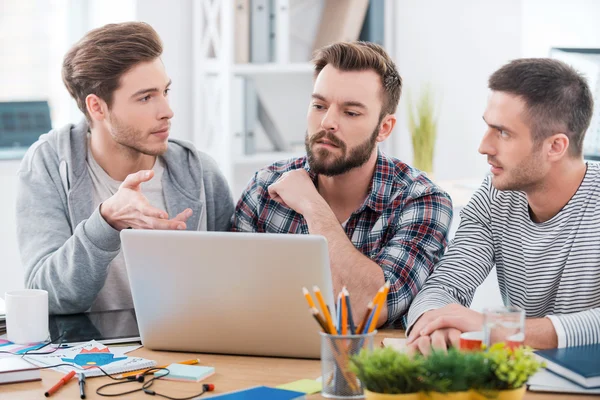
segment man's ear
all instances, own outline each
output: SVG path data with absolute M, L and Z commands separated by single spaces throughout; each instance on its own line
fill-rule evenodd
M 396 116 L 392 114 L 387 114 L 383 119 L 380 125 L 379 132 L 377 136 L 377 141 L 382 142 L 386 140 L 390 136 L 393 129 L 397 121 Z
M 86 104 L 86 108 L 91 119 L 96 121 L 100 121 L 104 120 L 107 116 L 108 108 L 106 102 L 95 94 L 89 94 L 85 100 Z
M 550 161 L 557 161 L 563 158 L 568 154 L 570 141 L 567 135 L 563 133 L 558 133 L 553 135 L 545 140 L 545 145 L 547 148 L 547 156 Z

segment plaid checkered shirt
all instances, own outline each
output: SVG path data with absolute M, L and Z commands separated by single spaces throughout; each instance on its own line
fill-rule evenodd
M 382 268 L 386 280 L 390 280 L 391 286 L 387 300 L 388 310 L 388 326 L 405 328 L 405 315 L 413 299 L 433 270 L 435 264 L 443 253 L 446 243 L 448 230 L 452 219 L 452 203 L 450 197 L 419 171 L 398 160 L 379 152 L 369 193 L 363 204 L 342 225 L 348 237 L 356 248 Z M 232 222 L 232 230 L 242 232 L 309 234 L 307 222 L 301 214 L 272 200 L 268 192 L 268 187 L 279 179 L 287 171 L 305 168 L 315 183 L 316 175 L 312 173 L 305 157 L 275 163 L 258 171 L 249 183 L 238 202 Z

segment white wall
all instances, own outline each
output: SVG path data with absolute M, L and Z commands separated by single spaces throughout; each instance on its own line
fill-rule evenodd
M 170 95 L 170 103 L 174 113 L 174 118 L 172 119 L 171 132 L 172 137 L 189 140 L 193 139 L 193 109 L 192 105 L 193 91 L 192 26 L 192 6 L 193 0 L 179 0 L 175 1 L 155 0 L 137 0 L 136 9 L 136 20 L 146 22 L 152 25 L 162 39 L 164 51 L 162 59 L 165 65 L 167 73 L 172 80 Z
M 0 297 L 4 298 L 4 292 L 11 290 L 19 289 L 24 286 L 23 279 L 23 272 L 21 268 L 21 263 L 17 245 L 16 234 L 15 209 L 16 209 L 16 195 L 17 179 L 16 174 L 20 161 L 0 161 L 0 251 Z
M 522 18 L 523 28 L 522 53 L 524 57 L 547 57 L 551 47 L 600 48 L 600 1 L 592 0 L 571 0 L 567 1 L 561 0 L 522 0 Z
M 436 0 L 398 0 L 397 5 L 396 27 L 397 33 L 396 46 L 394 50 L 399 71 L 404 81 L 404 93 L 400 102 L 395 154 L 409 162 L 413 159 L 406 115 L 408 91 L 416 98 L 420 86 L 430 81 L 440 101 L 438 135 L 434 162 L 435 176 L 440 180 L 483 177 L 487 169 L 485 158 L 478 154 L 477 150 L 484 128 L 482 117 L 487 97 L 487 78 L 495 70 L 509 60 L 521 56 L 521 0 L 491 1 L 467 0 L 440 1 Z

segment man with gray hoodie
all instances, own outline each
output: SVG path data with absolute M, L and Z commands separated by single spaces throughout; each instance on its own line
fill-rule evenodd
M 157 33 L 147 23 L 132 22 L 108 25 L 89 32 L 65 56 L 62 70 L 63 82 L 86 118 L 81 123 L 67 126 L 44 135 L 29 149 L 20 167 L 17 206 L 18 243 L 25 272 L 25 287 L 48 290 L 50 312 L 56 314 L 131 308 L 133 304 L 118 233 L 123 229 L 228 230 L 233 210 L 233 201 L 226 181 L 213 160 L 186 142 L 169 139 L 170 120 L 173 116 L 168 97 L 171 82 L 161 61 L 162 45 Z

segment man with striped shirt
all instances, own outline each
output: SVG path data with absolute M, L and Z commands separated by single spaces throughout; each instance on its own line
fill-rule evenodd
M 391 58 L 380 46 L 369 42 L 335 43 L 318 51 L 315 58 L 315 81 L 307 118 L 308 128 L 305 139 L 308 156 L 276 163 L 257 172 L 242 195 L 235 212 L 232 225 L 234 231 L 309 234 L 318 234 L 327 237 L 334 290 L 339 291 L 346 285 L 351 295 L 354 320 L 359 321 L 366 311 L 367 305 L 379 288 L 388 280 L 391 285 L 387 301 L 382 308 L 377 326 L 387 323 L 400 326 L 414 296 L 422 286 L 445 247 L 447 231 L 452 217 L 452 205 L 449 196 L 417 170 L 378 151 L 377 145 L 390 135 L 396 121 L 395 114 L 401 92 L 401 79 Z
M 409 348 L 427 354 L 431 349 L 456 345 L 461 332 L 482 330 L 482 314 L 468 309 L 476 289 L 495 265 L 504 304 L 521 307 L 526 313 L 525 344 L 539 349 L 600 343 L 600 168 L 598 164 L 584 162 L 582 151 L 584 135 L 590 123 L 593 107 L 592 95 L 584 78 L 564 63 L 549 59 L 519 59 L 511 62 L 494 73 L 489 80 L 490 95 L 483 119 L 488 126 L 478 151 L 486 156 L 491 167 L 491 175 L 476 192 L 461 214 L 461 222 L 455 238 L 411 306 L 408 316 Z

